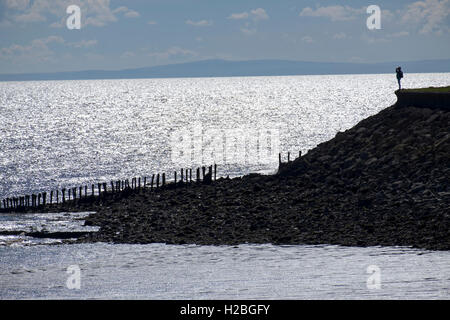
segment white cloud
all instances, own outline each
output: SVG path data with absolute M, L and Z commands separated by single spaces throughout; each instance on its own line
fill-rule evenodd
M 440 33 L 448 32 L 449 28 L 446 22 L 447 19 L 450 15 L 450 0 L 426 0 L 415 2 L 407 6 L 406 10 L 401 13 L 401 22 L 405 24 L 419 26 L 419 33 L 424 34 L 433 33 L 431 32 Z
M 266 11 L 262 8 L 258 8 L 250 11 L 250 13 L 246 12 L 236 13 L 231 14 L 228 18 L 228 19 L 237 20 L 241 20 L 249 18 L 251 18 L 256 21 L 261 20 L 265 20 L 269 19 L 269 17 Z
M 299 16 L 318 17 L 322 17 L 331 19 L 331 21 L 347 21 L 355 19 L 359 15 L 365 13 L 365 8 L 358 9 L 347 6 L 335 5 L 333 6 L 319 7 L 315 10 L 309 7 L 304 8 L 300 13 Z
M 158 23 L 155 21 L 151 20 L 147 22 L 147 24 L 151 25 L 155 25 Z
M 30 62 L 38 62 L 49 61 L 54 59 L 54 55 L 53 51 L 48 46 L 53 43 L 59 44 L 63 44 L 65 42 L 63 38 L 59 36 L 52 36 L 54 35 L 43 38 L 38 38 L 33 40 L 27 45 L 22 45 L 14 44 L 8 47 L 2 48 L 0 50 L 0 60 L 6 60 L 18 64 Z
M 187 19 L 186 24 L 198 27 L 202 27 L 211 26 L 213 24 L 212 21 L 204 20 L 196 21 L 188 20 Z
M 269 17 L 265 10 L 261 8 L 256 8 L 258 9 L 251 10 L 251 12 L 250 12 L 253 18 L 253 19 L 258 20 L 264 20 L 269 19 Z
M 117 8 L 112 11 L 113 14 L 119 13 L 123 13 L 124 16 L 128 18 L 135 18 L 140 16 L 140 14 L 136 11 L 130 9 L 124 6 L 122 6 Z
M 126 18 L 136 18 L 140 16 L 138 12 L 123 6 L 116 8 L 111 8 L 110 0 L 36 0 L 32 1 L 26 0 L 2 0 L 5 4 L 6 9 L 2 23 L 5 24 L 5 20 L 11 23 L 31 23 L 51 21 L 50 27 L 65 27 L 66 9 L 69 5 L 76 5 L 80 7 L 82 13 L 81 18 L 81 27 L 89 26 L 94 26 L 101 27 L 114 22 L 118 21 L 118 16 L 120 15 Z M 56 16 L 57 21 L 54 20 Z
M 235 20 L 246 20 L 244 26 L 240 28 L 242 33 L 248 36 L 256 34 L 258 21 L 265 20 L 269 19 L 269 16 L 266 11 L 262 8 L 256 8 L 258 9 L 253 9 L 248 12 L 234 13 L 229 16 L 228 19 Z M 247 19 L 252 19 L 248 21 Z
M 229 16 L 228 19 L 237 20 L 242 19 L 246 19 L 250 16 L 249 15 L 247 12 L 244 12 L 240 13 L 234 13 Z

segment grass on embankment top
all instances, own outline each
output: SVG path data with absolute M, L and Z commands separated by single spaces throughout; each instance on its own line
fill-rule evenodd
M 412 92 L 435 93 L 450 93 L 450 86 L 446 86 L 448 87 L 435 87 L 423 88 L 409 89 L 405 89 L 401 91 Z

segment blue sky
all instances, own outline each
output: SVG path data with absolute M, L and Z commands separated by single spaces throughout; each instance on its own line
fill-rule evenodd
M 369 62 L 400 61 L 450 58 L 450 0 L 394 1 L 390 0 L 304 1 L 279 0 L 144 0 L 116 1 L 110 0 L 0 0 L 0 73 L 47 72 L 98 69 L 122 69 L 210 59 L 248 60 L 257 59 L 282 59 L 308 61 L 341 62 Z M 81 10 L 81 30 L 71 30 L 66 27 L 67 14 L 65 9 L 70 5 L 78 5 Z M 381 10 L 381 30 L 369 30 L 365 22 L 369 16 L 366 11 L 369 5 L 378 5 Z

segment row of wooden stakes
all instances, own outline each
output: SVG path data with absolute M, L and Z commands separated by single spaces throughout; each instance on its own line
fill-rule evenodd
M 17 197 L 3 199 L 0 203 L 0 210 L 4 210 L 21 208 L 36 207 L 62 203 L 72 200 L 81 199 L 89 197 L 87 184 L 83 187 L 76 188 L 63 188 L 60 193 L 59 190 Z M 159 174 L 153 174 L 149 183 L 147 181 L 147 177 L 132 178 L 130 183 L 129 179 L 123 180 L 111 181 L 109 192 L 107 183 L 97 183 L 97 196 L 107 193 L 117 193 L 126 190 L 144 190 L 149 189 L 152 191 L 166 186 L 166 177 L 165 173 Z M 206 167 L 197 168 L 196 173 L 196 181 L 201 182 L 208 183 L 217 178 L 217 165 L 215 164 L 208 167 L 208 173 L 206 173 Z M 181 169 L 180 176 L 180 180 L 177 180 L 177 171 L 174 172 L 174 185 L 192 183 L 192 169 Z M 90 198 L 95 198 L 95 184 L 91 184 Z M 279 153 L 279 165 L 282 166 L 282 160 L 281 153 Z M 290 152 L 287 153 L 287 161 L 290 162 Z M 299 151 L 299 158 L 303 154 Z M 201 172 L 203 176 L 201 180 Z
M 107 183 L 99 183 L 91 185 L 90 196 L 87 185 L 73 188 L 63 188 L 59 190 L 17 197 L 3 199 L 0 205 L 0 209 L 15 209 L 31 207 L 34 208 L 50 205 L 64 203 L 71 200 L 92 198 L 96 196 L 100 197 L 107 193 L 118 193 L 127 190 L 148 190 L 152 191 L 166 186 L 166 173 L 158 174 L 152 175 L 148 182 L 146 177 L 131 178 L 131 184 L 129 179 L 123 180 L 111 181 L 109 189 Z M 196 182 L 210 183 L 217 178 L 217 165 L 215 164 L 208 167 L 208 172 L 206 172 L 206 167 L 197 168 L 196 173 Z M 183 185 L 193 182 L 192 169 L 181 169 L 180 174 L 180 180 L 177 179 L 177 172 L 174 170 L 174 178 L 173 185 Z M 97 195 L 95 192 L 97 186 Z

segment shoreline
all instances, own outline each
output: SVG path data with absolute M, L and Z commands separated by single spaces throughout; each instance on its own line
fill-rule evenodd
M 400 102 L 360 122 L 351 129 L 336 134 L 335 138 L 320 144 L 305 155 L 287 163 L 282 163 L 277 173 L 273 175 L 251 174 L 231 179 L 222 177 L 214 181 L 177 185 L 169 184 L 155 191 L 126 189 L 120 193 L 106 193 L 96 199 L 80 199 L 76 207 L 62 205 L 42 208 L 41 212 L 54 212 L 62 209 L 74 211 L 97 211 L 85 219 L 85 225 L 100 227 L 99 231 L 82 236 L 75 242 L 151 243 L 213 245 L 261 244 L 268 243 L 277 245 L 322 244 L 353 246 L 401 246 L 433 250 L 450 250 L 450 175 L 449 158 L 450 152 L 449 109 L 404 106 Z

